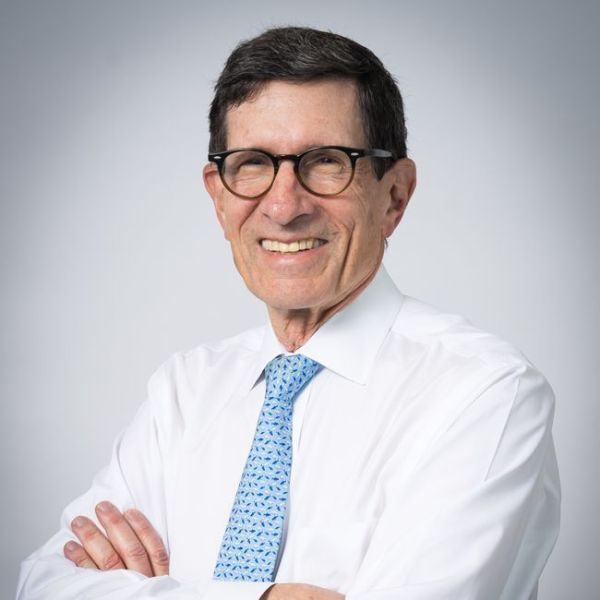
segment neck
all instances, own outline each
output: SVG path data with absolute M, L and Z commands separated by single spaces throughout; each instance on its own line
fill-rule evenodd
M 364 290 L 374 277 L 378 269 L 376 269 L 348 294 L 332 305 L 325 307 L 321 307 L 297 309 L 281 309 L 269 307 L 269 315 L 274 332 L 280 342 L 288 352 L 293 352 L 304 345 L 320 327 L 334 315 L 349 304 Z

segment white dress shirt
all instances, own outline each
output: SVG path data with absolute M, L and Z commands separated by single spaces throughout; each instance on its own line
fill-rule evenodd
M 352 303 L 322 326 L 299 351 L 325 366 L 296 399 L 293 420 L 293 459 L 285 537 L 276 582 L 304 582 L 336 590 L 351 600 L 526 600 L 535 598 L 538 579 L 558 534 L 559 486 L 551 433 L 553 394 L 546 381 L 518 351 L 502 340 L 476 329 L 460 317 L 443 313 L 400 293 L 382 267 L 369 287 Z M 111 464 L 96 477 L 90 490 L 65 509 L 60 532 L 22 564 L 18 600 L 104 599 L 257 600 L 270 584 L 213 581 L 212 573 L 263 400 L 265 363 L 284 351 L 268 325 L 212 345 L 204 345 L 171 358 L 150 378 L 147 401 L 115 444 Z M 108 499 L 121 509 L 136 507 L 146 514 L 162 536 L 171 557 L 170 576 L 150 578 L 126 569 L 106 572 L 78 568 L 62 556 L 63 544 L 74 537 L 68 526 L 79 513 L 94 518 L 94 505 Z

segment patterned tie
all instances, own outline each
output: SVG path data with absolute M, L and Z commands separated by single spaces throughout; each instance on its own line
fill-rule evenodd
M 294 398 L 304 386 L 321 368 L 320 364 L 302 355 L 280 356 L 269 362 L 265 368 L 266 388 L 265 399 L 260 413 L 254 438 L 241 478 L 227 527 L 225 531 L 213 577 L 223 580 L 265 582 L 273 581 L 282 533 L 287 501 L 292 457 L 292 415 Z

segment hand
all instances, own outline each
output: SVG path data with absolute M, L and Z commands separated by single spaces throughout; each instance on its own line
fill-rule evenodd
M 124 569 L 131 569 L 149 577 L 169 574 L 169 558 L 162 540 L 152 525 L 140 511 L 131 509 L 121 513 L 111 502 L 103 501 L 96 506 L 95 512 L 106 533 L 102 532 L 93 521 L 84 516 L 78 516 L 71 522 L 71 527 L 81 544 L 71 541 L 64 545 L 64 556 L 79 567 L 103 570 Z
M 334 591 L 324 588 L 307 584 L 291 583 L 287 584 L 276 584 L 272 586 L 261 596 L 260 600 L 344 600 L 345 596 Z

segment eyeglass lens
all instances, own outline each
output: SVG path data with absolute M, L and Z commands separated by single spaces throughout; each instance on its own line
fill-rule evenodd
M 302 184 L 308 189 L 316 194 L 327 195 L 333 195 L 342 191 L 348 184 L 352 177 L 353 168 L 351 159 L 345 152 L 330 148 L 323 148 L 307 152 L 300 161 L 298 168 L 298 176 Z M 222 176 L 227 186 L 232 192 L 249 198 L 258 197 L 269 189 L 275 177 L 275 165 L 268 155 L 259 151 L 249 150 L 240 150 L 232 153 L 225 158 L 222 170 Z

